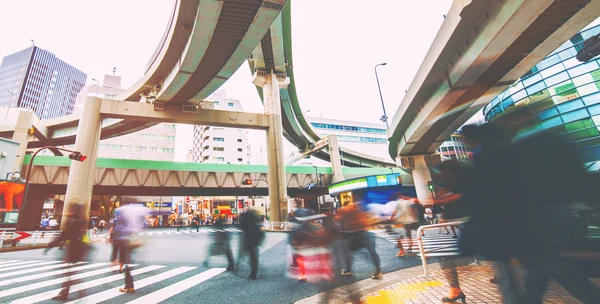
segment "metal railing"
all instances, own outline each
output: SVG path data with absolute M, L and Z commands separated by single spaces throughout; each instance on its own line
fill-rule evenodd
M 287 222 L 274 222 L 266 220 L 264 222 L 264 230 L 266 231 L 268 230 L 287 231 L 291 230 L 292 226 L 292 223 L 285 221 Z
M 428 275 L 427 260 L 427 254 L 433 252 L 444 249 L 451 248 L 457 246 L 458 242 L 458 237 L 454 244 L 450 245 L 442 246 L 438 246 L 432 249 L 426 250 L 425 249 L 422 236 L 424 230 L 462 225 L 468 221 L 464 220 L 462 221 L 450 222 L 446 223 L 429 225 L 425 225 L 418 228 L 417 231 L 419 250 L 422 262 L 423 269 L 425 275 Z M 443 254 L 439 254 L 435 256 L 444 256 Z M 453 254 L 448 254 L 449 256 Z

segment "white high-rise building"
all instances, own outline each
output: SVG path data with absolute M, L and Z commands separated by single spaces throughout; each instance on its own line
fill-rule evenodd
M 142 160 L 169 161 L 174 161 L 175 157 L 175 124 L 169 123 L 163 123 L 140 131 L 117 137 L 103 140 L 99 142 L 98 157 L 101 158 L 125 159 Z M 86 97 L 89 96 L 99 97 L 105 99 L 113 99 L 124 90 L 121 86 L 121 77 L 114 75 L 105 75 L 101 86 L 97 83 L 84 87 L 78 96 L 76 106 L 75 113 L 81 111 Z
M 208 163 L 247 164 L 251 163 L 251 159 L 250 146 L 248 142 L 248 134 L 249 130 L 243 129 L 196 125 L 193 129 L 193 141 L 192 158 L 193 162 Z M 243 111 L 243 108 L 239 100 L 228 98 L 223 90 L 218 90 L 208 100 L 214 102 L 214 109 L 228 111 Z

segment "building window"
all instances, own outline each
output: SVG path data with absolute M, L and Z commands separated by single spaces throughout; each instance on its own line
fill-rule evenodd
M 236 159 L 239 161 L 237 162 L 243 162 L 243 159 L 241 158 Z
M 244 150 L 241 148 L 236 149 L 239 151 L 237 152 L 241 152 Z
M 224 163 L 224 157 L 214 157 L 213 159 L 216 161 L 223 161 Z
M 233 107 L 234 105 L 234 103 L 230 102 L 228 104 L 229 107 Z
M 237 142 L 241 143 L 242 141 L 242 139 L 237 139 Z
M 224 142 L 224 138 L 216 137 L 215 138 L 214 136 L 213 141 L 218 142 Z
M 224 151 L 224 147 L 213 147 L 213 150 L 216 151 Z

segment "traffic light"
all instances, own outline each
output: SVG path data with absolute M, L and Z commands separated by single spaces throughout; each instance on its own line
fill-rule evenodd
M 243 180 L 242 184 L 245 185 L 252 185 L 252 180 L 248 179 L 244 179 L 246 180 Z
M 28 134 L 33 135 L 35 130 L 35 127 L 34 126 L 30 126 L 32 127 L 28 128 Z
M 430 190 L 434 190 L 434 186 L 432 181 L 428 181 L 428 189 Z
M 86 159 L 87 159 L 87 156 L 83 155 L 79 152 L 74 152 L 69 155 L 69 157 L 70 159 L 82 162 Z

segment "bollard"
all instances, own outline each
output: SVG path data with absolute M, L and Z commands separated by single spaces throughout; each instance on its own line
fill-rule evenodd
M 33 239 L 33 245 L 34 247 L 37 243 L 37 237 L 39 232 L 37 230 L 32 233 Z
M 5 235 L 5 231 L 2 231 L 1 235 L 0 236 L 0 248 L 2 248 Z

